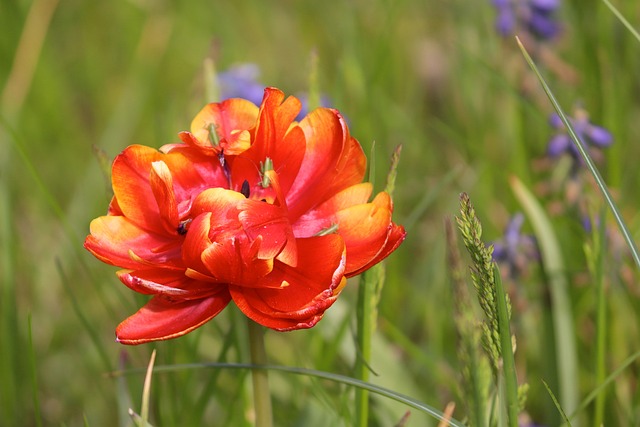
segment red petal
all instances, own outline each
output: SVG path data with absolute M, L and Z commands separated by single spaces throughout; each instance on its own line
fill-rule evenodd
M 213 318 L 225 308 L 230 299 L 228 291 L 222 288 L 218 294 L 202 299 L 174 302 L 162 296 L 157 296 L 153 298 L 137 312 L 121 323 L 116 330 L 116 340 L 122 344 L 135 345 L 152 341 L 163 340 L 179 337 L 197 328 Z
M 224 283 L 251 286 L 257 286 L 257 282 L 264 276 L 270 273 L 273 268 L 273 259 L 258 259 L 256 255 L 259 243 L 259 239 L 255 246 L 246 240 L 244 241 L 232 237 L 217 242 L 213 242 L 202 254 L 202 260 L 215 280 Z M 280 287 L 280 284 L 275 284 L 274 287 Z
M 163 161 L 167 166 L 172 177 L 174 194 L 178 209 L 179 216 L 183 216 L 189 209 L 193 198 L 206 188 L 224 186 L 228 185 L 221 166 L 218 162 L 211 161 L 210 157 L 200 156 L 193 150 L 173 150 L 169 153 L 165 154 L 148 147 L 134 145 L 127 148 L 114 160 L 112 175 L 114 194 L 120 209 L 125 216 L 141 227 L 149 230 L 164 231 L 159 208 L 150 183 L 152 163 L 158 161 Z
M 302 215 L 293 225 L 294 234 L 298 237 L 309 237 L 329 228 L 333 225 L 338 224 L 337 212 L 359 204 L 366 204 L 370 197 L 373 189 L 372 183 L 361 183 L 347 188 L 334 195 L 334 196 L 320 205 Z
M 242 99 L 235 98 L 226 100 L 220 103 L 212 103 L 207 105 L 196 115 L 191 124 L 191 132 L 195 138 L 196 143 L 200 146 L 205 148 L 212 149 L 211 140 L 227 140 L 230 149 L 234 148 L 238 150 L 238 145 L 242 140 L 242 136 L 237 132 L 247 130 L 253 127 L 258 117 L 258 107 L 249 101 Z M 212 125 L 218 134 L 216 138 L 210 136 L 210 129 Z
M 299 259 L 297 268 L 277 262 L 272 273 L 266 277 L 254 288 L 230 286 L 230 291 L 233 299 L 243 313 L 253 320 L 265 326 L 279 330 L 291 330 L 311 327 L 319 321 L 327 308 L 332 305 L 346 282 L 344 275 L 345 263 L 344 243 L 339 235 L 327 235 L 298 240 Z M 285 284 L 284 288 L 276 289 L 276 284 Z
M 151 163 L 150 178 L 150 185 L 158 206 L 160 215 L 164 226 L 168 234 L 174 234 L 178 228 L 179 222 L 178 209 L 173 188 L 173 179 L 168 167 L 164 161 L 156 161 Z
M 140 261 L 133 259 L 130 254 L 132 252 L 141 258 L 151 263 L 164 264 L 177 267 L 181 266 L 180 247 L 181 239 L 173 238 L 146 231 L 140 228 L 127 219 L 121 216 L 102 216 L 92 221 L 90 225 L 90 234 L 86 239 L 84 245 L 86 249 L 103 262 L 124 268 L 136 269 L 145 266 Z
M 259 201 L 247 199 L 243 201 L 239 204 L 240 213 L 239 218 L 248 236 L 254 241 L 258 236 L 262 236 L 262 240 L 257 257 L 263 259 L 267 259 L 274 258 L 284 251 L 280 260 L 294 267 L 297 260 L 297 253 L 294 234 L 290 224 L 286 216 L 286 212 L 283 208 Z
M 404 227 L 395 224 L 391 224 L 391 228 L 388 234 L 387 239 L 384 245 L 376 255 L 370 262 L 353 271 L 349 271 L 346 273 L 347 277 L 353 277 L 365 271 L 383 260 L 399 247 L 400 244 L 404 241 L 406 234 Z
M 192 213 L 198 215 L 191 225 L 184 244 L 185 250 L 184 255 L 190 266 L 196 270 L 204 272 L 200 266 L 204 266 L 214 279 L 220 282 L 239 284 L 253 283 L 271 271 L 273 267 L 273 259 L 260 259 L 259 252 L 265 240 L 257 234 L 249 236 L 238 217 L 242 206 L 249 201 L 241 194 L 233 191 L 216 188 L 207 190 L 200 194 L 194 203 Z M 262 202 L 250 201 L 262 209 L 269 209 L 269 205 Z M 200 263 L 193 261 L 195 257 L 199 257 Z M 285 243 L 281 242 L 280 248 Z
M 205 273 L 208 271 L 206 267 L 202 262 L 201 256 L 203 251 L 211 245 L 211 240 L 209 236 L 212 212 L 207 212 L 197 216 L 189 225 L 188 231 L 182 246 L 182 257 L 186 266 L 201 273 Z
M 205 282 L 198 280 L 194 280 L 186 276 L 184 271 L 177 271 L 158 268 L 149 270 L 122 270 L 117 273 L 118 277 L 126 286 L 135 291 L 143 294 L 152 295 L 164 295 L 167 299 L 180 300 L 187 300 L 200 299 L 210 296 L 219 292 L 219 286 L 210 282 Z
M 304 131 L 306 139 L 306 148 L 303 161 L 296 179 L 287 196 L 287 202 L 290 213 L 290 218 L 296 219 L 316 205 L 323 202 L 336 193 L 346 188 L 362 181 L 366 167 L 366 159 L 358 142 L 350 136 L 346 123 L 340 114 L 334 110 L 323 108 L 318 108 L 308 115 L 300 122 L 300 126 Z
M 273 88 L 267 88 L 261 107 L 251 148 L 234 159 L 230 159 L 232 179 L 236 190 L 240 188 L 244 180 L 248 181 L 251 186 L 251 194 L 258 194 L 260 190 L 259 183 L 261 179 L 258 166 L 262 162 L 268 157 L 272 160 L 274 168 L 279 177 L 284 195 L 288 192 L 294 181 L 303 158 L 305 149 L 305 141 L 304 134 L 298 126 L 292 124 L 301 107 L 300 101 L 294 97 L 290 97 L 285 100 L 283 92 Z

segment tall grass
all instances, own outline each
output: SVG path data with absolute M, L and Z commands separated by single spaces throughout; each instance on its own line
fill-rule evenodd
M 511 331 L 517 338 L 515 361 L 518 381 L 530 385 L 524 412 L 538 425 L 560 425 L 563 420 L 545 386 L 545 382 L 575 426 L 640 424 L 637 382 L 640 306 L 637 267 L 611 215 L 601 215 L 605 201 L 585 169 L 568 178 L 562 164 L 545 156 L 546 143 L 554 133 L 546 119 L 554 109 L 512 38 L 501 38 L 494 30 L 495 13 L 489 1 L 427 1 L 269 2 L 250 0 L 231 2 L 164 2 L 156 1 L 70 2 L 38 0 L 0 3 L 0 89 L 2 93 L 0 149 L 0 425 L 134 425 L 126 410 L 138 411 L 147 395 L 149 424 L 161 426 L 206 425 L 250 426 L 254 420 L 249 369 L 224 368 L 224 364 L 249 364 L 248 332 L 242 315 L 232 306 L 199 330 L 174 341 L 126 348 L 114 342 L 113 328 L 145 301 L 118 282 L 113 268 L 102 265 L 81 249 L 91 219 L 104 213 L 111 195 L 100 152 L 109 160 L 131 143 L 158 146 L 175 141 L 207 99 L 203 63 L 211 57 L 218 72 L 239 61 L 259 64 L 263 82 L 293 93 L 307 91 L 311 80 L 349 120 L 350 129 L 368 154 L 375 140 L 375 157 L 370 165 L 377 189 L 382 190 L 394 147 L 404 145 L 394 189 L 395 221 L 407 225 L 408 239 L 385 263 L 385 277 L 366 361 L 362 357 L 357 326 L 358 278 L 350 282 L 338 301 L 314 329 L 289 333 L 266 332 L 265 343 L 270 364 L 303 371 L 302 375 L 279 372 L 269 375 L 275 426 L 352 426 L 356 419 L 356 385 L 336 380 L 357 377 L 355 365 L 367 370 L 370 386 L 413 398 L 415 407 L 375 393 L 365 393 L 369 426 L 396 426 L 410 409 L 405 426 L 438 425 L 426 407 L 439 413 L 454 401 L 453 419 L 467 421 L 471 396 L 465 395 L 456 322 L 457 303 L 448 262 L 443 218 L 456 216 L 460 191 L 468 193 L 482 222 L 486 242 L 500 239 L 511 214 L 527 209 L 508 183 L 515 176 L 543 212 L 545 239 L 533 217 L 525 223 L 524 234 L 537 234 L 543 260 L 530 259 L 522 275 L 502 277 L 512 302 Z M 590 112 L 592 121 L 610 130 L 616 140 L 596 164 L 633 241 L 638 239 L 640 201 L 637 196 L 640 123 L 640 43 L 603 1 L 563 0 L 559 16 L 563 34 L 533 57 L 555 96 L 568 114 L 577 102 Z M 634 28 L 640 27 L 638 1 L 610 1 Z M 143 394 L 144 372 L 154 349 L 157 357 L 149 392 Z M 584 230 L 580 211 L 585 205 L 597 229 Z M 185 364 L 218 363 L 216 369 L 186 369 Z M 563 349 L 568 339 L 576 345 L 572 358 Z M 133 370 L 124 376 L 108 376 L 114 369 Z M 549 238 L 559 256 L 549 255 Z M 311 369 L 330 376 L 311 376 Z

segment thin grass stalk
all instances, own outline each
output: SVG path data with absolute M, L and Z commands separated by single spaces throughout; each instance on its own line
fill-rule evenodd
M 598 187 L 602 193 L 605 200 L 612 212 L 622 234 L 630 250 L 635 263 L 640 269 L 640 253 L 606 185 L 602 177 L 586 149 L 584 144 L 582 144 L 574 129 L 548 85 L 519 39 L 515 38 L 527 62 L 536 75 L 546 94 L 566 128 L 571 139 L 578 150 L 588 169 L 594 178 Z
M 373 268 L 362 275 L 362 280 L 359 286 L 358 299 L 356 307 L 357 325 L 357 337 L 358 355 L 356 359 L 355 371 L 354 376 L 364 382 L 369 380 L 370 369 L 368 363 L 371 359 L 373 324 L 374 320 L 371 314 L 374 295 L 375 278 Z M 369 393 L 367 389 L 357 388 L 355 392 L 355 427 L 368 427 L 369 400 Z
M 268 378 L 268 371 L 264 369 L 253 369 L 252 374 L 253 393 L 255 416 L 255 427 L 272 427 L 273 423 L 271 400 Z M 248 320 L 249 344 L 252 364 L 256 366 L 262 366 L 267 364 L 267 358 L 264 340 L 264 327 L 249 319 Z
M 498 320 L 498 327 L 500 338 L 502 361 L 502 371 L 505 388 L 506 407 L 508 418 L 508 425 L 511 427 L 518 427 L 518 391 L 517 378 L 515 364 L 507 303 L 507 298 L 497 266 L 494 266 L 494 275 L 496 287 L 497 308 Z
M 152 352 L 149 363 L 147 369 L 145 378 L 143 386 L 143 391 L 141 409 L 141 414 L 142 426 L 146 426 L 148 423 L 149 416 L 150 398 L 151 384 L 156 355 L 156 351 L 155 348 Z
M 36 360 L 36 355 L 33 344 L 32 326 L 31 317 L 29 314 L 28 318 L 29 350 L 30 370 L 30 374 L 32 386 L 33 399 L 34 409 L 33 413 L 37 427 L 42 427 L 42 421 L 38 389 L 37 373 Z
M 20 355 L 23 350 L 23 344 L 21 338 L 17 312 L 15 264 L 15 249 L 16 245 L 11 198 L 8 183 L 8 169 L 5 165 L 0 171 L 0 246 L 2 250 L 0 254 L 0 278 L 2 284 L 0 288 L 0 351 L 2 355 L 0 359 L 0 374 L 3 378 L 0 382 L 0 404 L 3 408 L 3 421 L 9 424 L 19 424 L 17 416 L 20 407 L 19 400 L 19 374 L 21 367 Z M 3 162 L 6 166 L 9 162 Z
M 555 353 L 558 379 L 560 390 L 560 401 L 565 411 L 571 413 L 576 409 L 578 402 L 578 366 L 571 301 L 568 292 L 568 284 L 564 274 L 565 266 L 561 250 L 549 219 L 537 200 L 518 178 L 512 176 L 510 182 L 513 191 L 531 222 L 537 239 L 546 275 L 549 282 L 549 288 L 551 295 L 551 306 L 554 329 L 554 336 L 556 347 Z
M 596 384 L 600 384 L 604 381 L 606 374 L 606 365 L 607 319 L 607 314 L 606 293 L 604 283 L 604 257 L 606 241 L 605 228 L 605 217 L 606 213 L 603 208 L 598 228 L 594 228 L 593 261 L 592 275 L 595 283 L 596 301 L 597 306 L 596 321 L 596 348 L 595 371 L 596 375 L 595 380 Z M 606 399 L 606 394 L 604 390 L 596 396 L 593 423 L 593 427 L 599 427 L 603 425 L 604 419 L 604 411 Z
M 452 418 L 447 418 L 443 412 L 430 405 L 419 401 L 413 398 L 390 389 L 349 377 L 333 373 L 304 368 L 275 365 L 252 364 L 236 363 L 197 363 L 195 364 L 179 364 L 162 366 L 158 366 L 153 370 L 157 373 L 164 372 L 177 372 L 189 369 L 245 369 L 254 371 L 259 370 L 277 371 L 292 374 L 318 378 L 359 388 L 364 388 L 371 392 L 393 400 L 418 410 L 433 417 L 438 420 L 448 420 L 451 427 L 466 427 L 464 423 Z M 146 371 L 143 369 L 131 369 L 111 372 L 111 376 L 116 377 L 132 374 L 139 374 Z
M 602 0 L 605 4 L 614 14 L 621 22 L 632 35 L 640 42 L 640 35 L 630 23 L 624 17 L 615 6 L 614 6 L 607 0 Z
M 364 273 L 359 288 L 357 306 L 357 343 L 359 351 L 359 356 L 356 360 L 355 373 L 356 378 L 366 382 L 369 378 L 370 370 L 369 363 L 371 359 L 372 345 L 372 338 L 375 331 L 378 314 L 378 307 L 385 278 L 385 270 L 384 263 L 379 263 Z M 355 425 L 361 427 L 368 427 L 369 403 L 369 391 L 358 387 L 355 394 Z M 395 183 L 402 145 L 398 145 L 392 154 L 390 167 L 386 181 L 385 191 L 391 196 L 395 189 Z

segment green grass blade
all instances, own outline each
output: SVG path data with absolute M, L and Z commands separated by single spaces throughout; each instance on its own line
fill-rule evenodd
M 146 373 L 143 387 L 143 391 L 141 409 L 141 426 L 147 426 L 149 417 L 150 396 L 151 384 L 152 377 L 156 354 L 155 348 L 152 352 Z
M 551 224 L 546 214 L 535 197 L 518 178 L 512 177 L 510 183 L 514 193 L 530 220 L 536 235 L 546 275 L 549 281 L 549 288 L 552 299 L 552 312 L 554 327 L 554 336 L 556 347 L 556 359 L 560 389 L 560 400 L 564 408 L 570 412 L 576 409 L 578 402 L 578 368 L 573 319 L 571 302 L 568 293 L 568 284 L 564 274 L 565 266 L 561 250 Z
M 551 398 L 553 402 L 561 416 L 565 424 L 569 427 L 571 427 L 571 424 L 569 419 L 564 411 L 561 406 L 552 390 L 544 380 L 542 380 L 543 384 Z
M 191 369 L 263 369 L 291 374 L 318 378 L 359 388 L 363 388 L 371 392 L 388 398 L 411 407 L 442 421 L 446 420 L 453 427 L 466 427 L 463 423 L 447 416 L 441 411 L 429 405 L 401 393 L 347 376 L 326 372 L 303 368 L 275 365 L 257 365 L 242 363 L 199 363 L 195 364 L 182 364 L 158 366 L 153 370 L 157 373 L 166 372 L 173 372 Z M 115 371 L 110 374 L 115 377 L 123 375 L 144 373 L 147 369 L 130 369 L 132 370 Z
M 606 236 L 606 229 L 605 222 L 606 211 L 602 208 L 598 226 L 593 228 L 593 247 L 585 247 L 590 267 L 592 279 L 594 281 L 596 297 L 596 354 L 594 366 L 596 384 L 600 384 L 604 381 L 606 373 L 607 314 L 606 293 L 604 282 L 604 259 Z M 593 419 L 593 427 L 599 427 L 603 425 L 606 394 L 603 389 L 603 392 L 598 394 L 595 401 L 595 407 Z
M 576 410 L 571 413 L 568 419 L 572 419 L 585 409 L 590 404 L 591 404 L 600 393 L 615 380 L 638 359 L 640 359 L 640 350 L 629 357 L 600 384 L 590 392 L 584 400 L 580 404 Z
M 34 350 L 33 343 L 32 326 L 31 317 L 29 314 L 28 321 L 29 347 L 30 371 L 33 394 L 34 414 L 35 419 L 37 427 L 42 427 L 42 422 L 39 398 L 37 375 L 36 359 L 36 355 Z
M 515 364 L 507 303 L 507 297 L 502 282 L 498 267 L 494 265 L 494 274 L 496 286 L 497 309 L 498 319 L 498 328 L 500 337 L 502 361 L 502 371 L 505 387 L 506 406 L 508 417 L 508 425 L 514 427 L 518 427 L 518 388 Z
M 640 40 L 640 35 L 618 10 L 615 6 L 614 6 L 607 0 L 603 0 L 604 3 L 629 31 L 639 42 Z
M 365 382 L 369 380 L 370 369 L 369 364 L 372 354 L 372 337 L 375 332 L 378 313 L 378 307 L 385 278 L 385 270 L 384 263 L 379 263 L 363 273 L 358 293 L 357 312 L 357 340 L 359 351 L 359 356 L 356 360 L 355 371 L 355 377 Z M 365 427 L 369 424 L 368 420 L 369 406 L 369 391 L 358 387 L 355 394 L 355 426 Z M 391 164 L 386 183 L 385 191 L 391 196 L 394 191 L 398 165 L 402 146 L 398 145 L 395 149 L 391 160 Z
M 573 127 L 563 111 L 548 85 L 519 39 L 517 39 L 519 46 L 527 62 L 535 73 L 546 94 L 566 128 L 570 137 L 580 153 L 603 195 L 607 204 L 610 208 L 625 240 L 630 249 L 633 258 L 637 266 L 640 268 L 640 253 L 628 230 L 616 205 L 602 177 L 584 146 L 580 141 Z

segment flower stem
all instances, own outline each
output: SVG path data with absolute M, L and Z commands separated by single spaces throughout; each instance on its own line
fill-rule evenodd
M 256 422 L 255 427 L 272 427 L 272 410 L 267 370 L 261 369 L 252 369 L 252 379 Z M 248 318 L 248 325 L 251 361 L 253 365 L 261 365 L 263 366 L 267 364 L 267 359 L 264 341 L 264 330 L 261 326 Z

